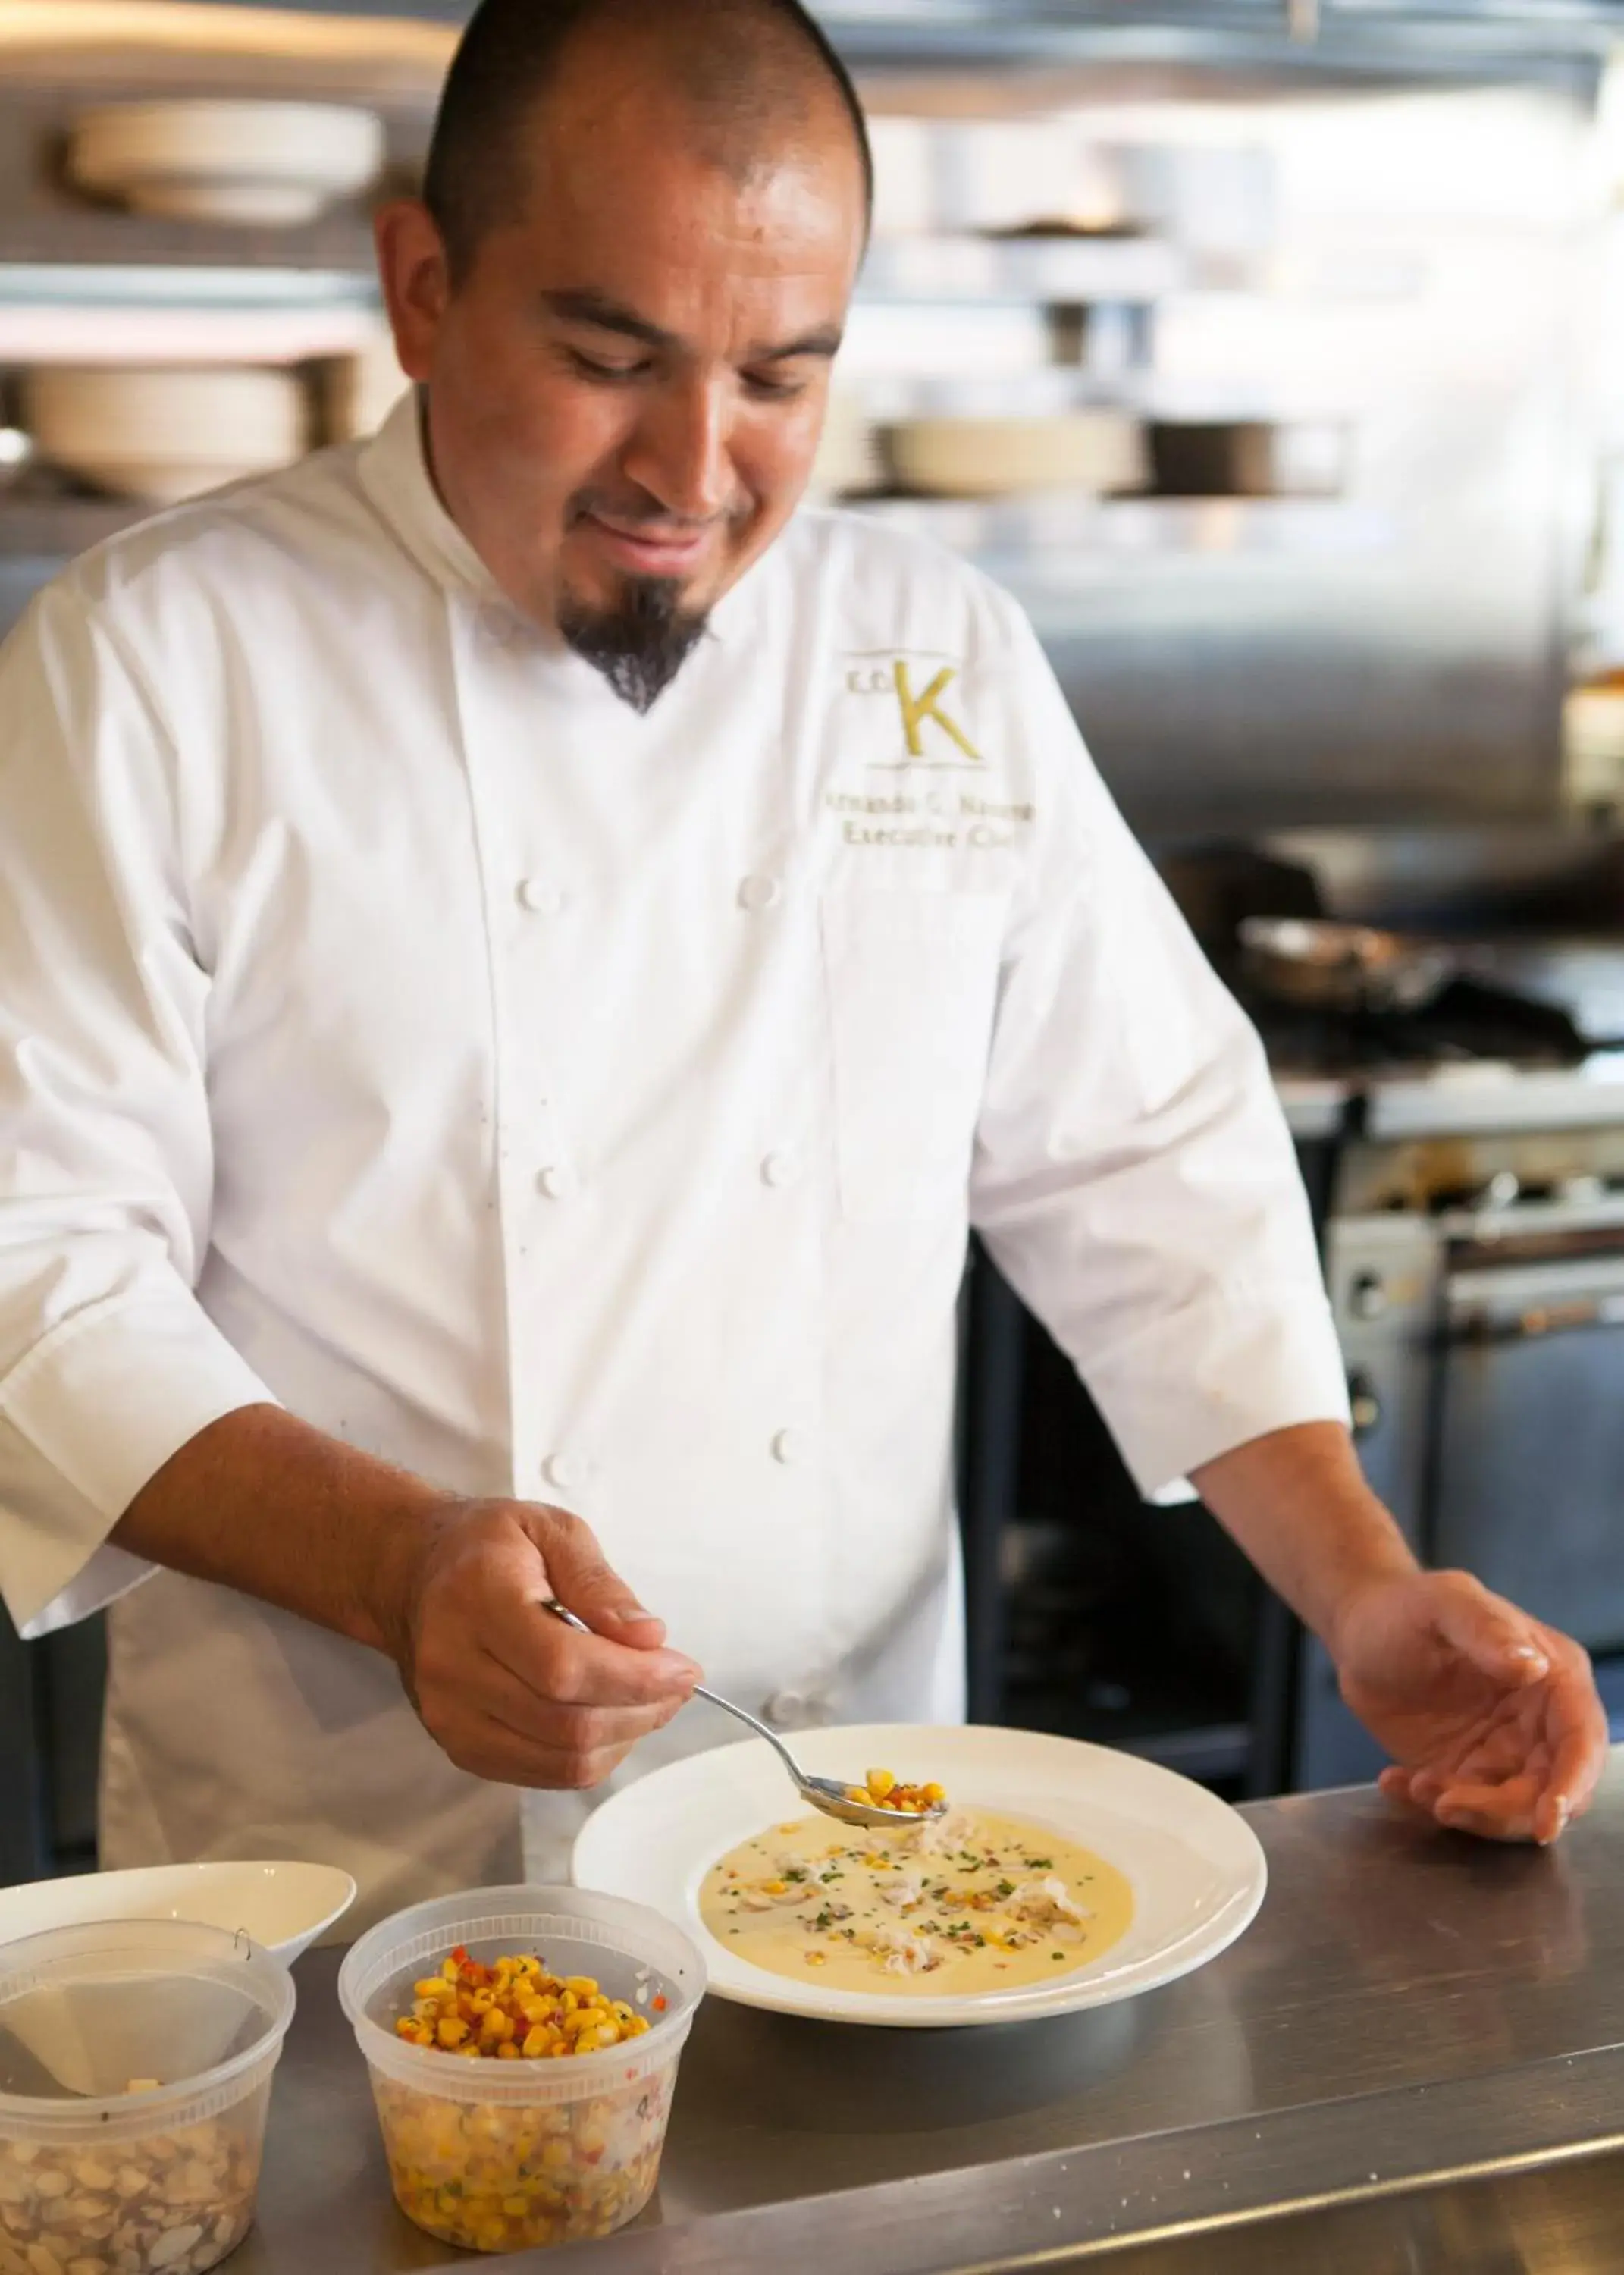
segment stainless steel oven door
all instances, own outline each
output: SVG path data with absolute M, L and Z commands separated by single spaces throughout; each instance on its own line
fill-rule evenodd
M 1446 1279 L 1438 1375 L 1431 1561 L 1472 1570 L 1487 1584 L 1597 1650 L 1624 1646 L 1624 1239 L 1591 1232 L 1469 1244 L 1452 1251 Z

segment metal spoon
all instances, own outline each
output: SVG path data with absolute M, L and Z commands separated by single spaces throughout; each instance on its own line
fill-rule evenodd
M 852 1825 L 891 1831 L 919 1825 L 947 1812 L 945 1800 L 918 1814 L 851 1801 L 846 1786 L 835 1780 L 805 1773 L 777 1735 L 744 1709 L 697 1683 L 692 1693 L 738 1719 L 774 1748 L 802 1796 L 820 1811 Z M 544 1599 L 541 1607 L 584 1635 L 595 1632 L 556 1599 Z

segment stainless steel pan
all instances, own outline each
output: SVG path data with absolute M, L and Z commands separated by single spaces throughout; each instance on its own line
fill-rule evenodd
M 1431 1003 L 1457 973 L 1456 957 L 1449 949 L 1363 926 L 1318 919 L 1250 917 L 1239 926 L 1243 971 L 1259 987 L 1278 999 L 1307 1007 L 1348 1012 L 1412 1011 Z

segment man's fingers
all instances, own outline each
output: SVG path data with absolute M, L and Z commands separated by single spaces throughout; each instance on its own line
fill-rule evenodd
M 608 1563 L 591 1529 L 567 1512 L 549 1509 L 535 1531 L 555 1596 L 598 1634 L 642 1650 L 656 1650 L 664 1640 L 664 1623 L 638 1603 L 634 1593 Z
M 563 1513 L 515 1503 L 472 1508 L 462 1525 L 448 1531 L 421 1586 L 404 1679 L 426 1728 L 455 1762 L 478 1775 L 525 1786 L 576 1789 L 597 1785 L 637 1742 L 664 1725 L 687 1702 L 699 1671 L 691 1660 L 660 1645 L 660 1623 L 618 1621 L 627 1637 L 641 1633 L 649 1647 L 567 1626 L 542 1608 L 542 1601 L 567 1586 L 602 1628 L 633 1608 L 629 1591 L 608 1568 L 586 1526 Z
M 664 1649 L 645 1651 L 570 1629 L 532 1600 L 507 1601 L 493 1611 L 485 1645 L 492 1656 L 532 1694 L 565 1704 L 603 1708 L 644 1709 L 687 1699 L 701 1671 L 682 1654 Z
M 1379 1789 L 1385 1797 L 1397 1807 L 1406 1810 L 1416 1810 L 1423 1807 L 1414 1792 L 1412 1774 L 1400 1765 L 1390 1765 L 1380 1772 L 1378 1780 Z
M 1462 1781 L 1450 1784 L 1432 1806 L 1437 1821 L 1453 1830 L 1472 1832 L 1486 1837 L 1524 1841 L 1534 1838 L 1537 1802 L 1543 1788 L 1541 1780 L 1530 1773 L 1492 1783 Z
M 1611 1736 L 1606 1714 L 1596 1693 L 1587 1659 L 1578 1667 L 1564 1668 L 1558 1678 L 1550 1726 L 1555 1735 L 1554 1757 L 1546 1783 L 1547 1795 L 1562 1809 L 1564 1824 L 1587 1810 L 1607 1760 Z M 1562 1824 L 1539 1838 L 1558 1838 Z
M 1439 1823 L 1446 1830 L 1506 1843 L 1526 1843 L 1534 1838 L 1532 1820 L 1530 1817 L 1505 1817 L 1461 1807 L 1442 1805 L 1434 1812 Z
M 613 1747 L 628 1748 L 668 1722 L 685 1702 L 679 1694 L 636 1706 L 578 1704 L 538 1693 L 496 1657 L 485 1653 L 473 1683 L 480 1704 L 525 1742 L 563 1754 L 588 1754 Z

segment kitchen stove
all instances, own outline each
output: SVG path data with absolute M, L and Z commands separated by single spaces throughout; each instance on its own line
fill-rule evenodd
M 1463 948 L 1461 976 L 1421 1012 L 1349 1018 L 1254 1003 L 1283 1094 L 1305 1080 L 1340 1086 L 1343 1101 L 1320 1150 L 1326 1266 L 1366 1473 L 1427 1563 L 1464 1568 L 1578 1638 L 1597 1658 L 1605 1689 L 1624 1692 L 1624 946 L 1605 941 L 1518 941 Z M 1371 1776 L 1381 1757 L 1341 1704 L 1330 1664 L 1317 1643 L 1303 1639 L 1297 1676 L 1292 1781 L 1310 1787 Z
M 1349 1015 L 1270 1001 L 1220 951 L 1213 957 L 1260 1026 L 1313 1197 L 1360 1451 L 1371 1480 L 1426 1561 L 1467 1568 L 1584 1642 L 1624 1722 L 1624 941 L 1521 938 L 1458 944 L 1455 978 L 1421 1010 Z M 1006 1513 L 971 1606 L 977 1710 L 1152 1752 L 1228 1790 L 1258 1792 L 1363 1781 L 1383 1758 L 1341 1704 L 1329 1660 L 1279 1604 L 1248 1592 L 1244 1564 L 1205 1511 L 1143 1508 L 1085 1392 L 983 1261 L 976 1389 L 1006 1373 L 1003 1417 L 971 1432 L 984 1454 L 1002 1443 L 1020 1456 L 995 1492 L 969 1491 L 967 1547 L 973 1547 L 983 1499 Z M 980 1604 L 1002 1604 L 996 1640 Z

